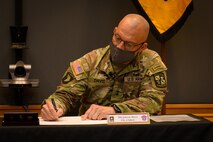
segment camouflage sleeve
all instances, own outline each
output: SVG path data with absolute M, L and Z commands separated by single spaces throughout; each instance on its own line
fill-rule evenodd
M 57 88 L 57 90 L 51 95 L 50 95 L 48 99 L 54 98 L 56 103 L 56 106 L 63 109 L 64 111 L 64 115 L 71 111 L 72 112 L 75 108 L 76 110 L 77 105 L 79 105 L 79 102 L 85 92 L 87 88 L 87 82 L 88 74 L 91 68 L 96 65 L 96 63 L 102 58 L 96 58 L 99 53 L 98 50 L 94 50 L 86 54 L 82 57 L 70 63 L 70 65 L 63 76 L 61 83 Z
M 116 103 L 114 104 L 114 108 L 118 109 L 121 112 L 141 112 L 143 111 L 148 112 L 151 114 L 156 114 L 160 112 L 162 107 L 163 101 L 165 97 L 165 95 L 167 91 L 167 81 L 166 68 L 164 64 L 162 62 L 159 56 L 152 60 L 152 63 L 154 64 L 150 64 L 144 75 L 143 80 L 141 83 L 140 92 L 139 97 L 134 99 L 128 100 L 124 102 L 120 103 Z
M 65 115 L 73 109 L 76 108 L 77 104 L 78 104 L 81 97 L 85 91 L 87 86 L 86 80 L 85 79 L 87 78 L 87 74 L 85 73 L 80 59 L 75 61 L 70 63 L 70 65 L 64 74 L 60 84 L 57 88 L 55 92 L 51 95 L 50 95 L 48 99 L 54 98 L 57 106 L 58 107 L 63 109 Z

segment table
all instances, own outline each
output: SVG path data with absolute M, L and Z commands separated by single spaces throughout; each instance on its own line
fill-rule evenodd
M 122 142 L 168 142 L 213 142 L 213 123 L 200 117 L 200 121 L 186 122 L 165 122 L 161 123 L 151 122 L 151 124 L 139 125 L 86 125 L 71 125 L 67 126 L 62 125 L 58 126 L 0 126 L 0 142 L 62 142 Z

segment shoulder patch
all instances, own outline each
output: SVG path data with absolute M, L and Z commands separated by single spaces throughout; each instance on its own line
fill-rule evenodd
M 79 74 L 83 73 L 83 69 L 80 63 L 80 61 L 76 61 L 71 65 L 73 66 L 71 66 L 73 70 L 75 75 L 79 75 Z
M 163 62 L 162 61 L 160 57 L 156 57 L 158 58 L 154 58 L 151 62 L 150 60 L 150 66 L 149 66 L 147 74 L 150 76 L 156 73 L 161 72 L 167 70 L 167 68 Z
M 70 72 L 67 72 L 62 79 L 62 83 L 65 84 L 66 84 L 73 80 L 73 78 Z
M 87 74 L 85 72 L 84 67 L 81 63 L 81 61 L 77 60 L 75 61 L 70 63 L 70 66 L 72 70 L 74 77 L 76 80 L 79 80 L 87 78 Z
M 159 72 L 155 74 L 153 74 L 152 81 L 153 85 L 157 88 L 161 90 L 162 89 L 168 88 L 167 87 L 167 78 L 165 74 L 165 72 Z

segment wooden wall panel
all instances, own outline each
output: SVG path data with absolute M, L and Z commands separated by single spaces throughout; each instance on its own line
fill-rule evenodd
M 31 112 L 38 112 L 40 115 L 40 107 L 41 109 L 40 105 L 31 105 L 27 107 L 22 106 L 8 105 L 0 105 L 0 115 L 1 117 L 4 113 L 5 112 L 23 112 L 27 110 Z
M 211 121 L 213 121 L 213 104 L 166 104 L 166 114 L 192 114 L 203 117 Z

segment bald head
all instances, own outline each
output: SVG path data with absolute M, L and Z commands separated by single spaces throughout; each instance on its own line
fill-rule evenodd
M 149 33 L 149 23 L 146 21 L 147 20 L 140 15 L 138 14 L 128 14 L 122 19 L 118 25 L 117 29 L 124 34 L 129 38 L 135 40 L 135 42 L 139 42 L 138 43 L 146 41 Z

